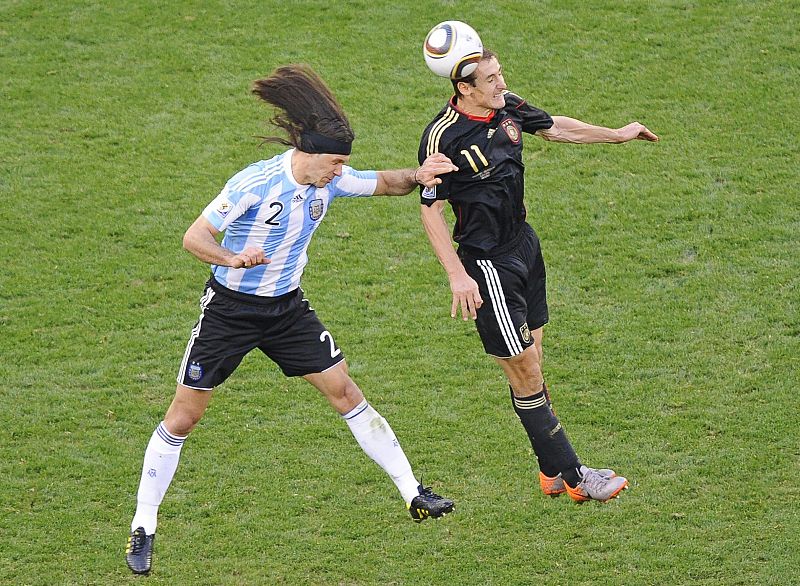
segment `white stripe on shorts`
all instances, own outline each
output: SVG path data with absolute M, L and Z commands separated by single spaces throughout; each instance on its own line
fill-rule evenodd
M 214 297 L 215 291 L 209 287 L 208 288 L 200 300 L 200 304 L 201 312 L 196 325 L 192 330 L 181 364 L 177 379 L 178 384 L 182 385 L 187 364 L 191 350 L 195 341 L 199 335 L 204 314 L 205 309 Z
M 517 355 L 523 351 L 520 341 L 516 335 L 515 330 L 506 302 L 499 276 L 491 261 L 489 260 L 477 260 L 478 266 L 482 269 L 487 285 L 494 309 L 495 316 L 511 356 Z

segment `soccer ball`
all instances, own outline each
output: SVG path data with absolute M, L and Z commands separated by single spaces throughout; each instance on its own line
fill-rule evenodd
M 459 21 L 445 21 L 433 27 L 426 37 L 423 48 L 424 59 L 430 70 L 437 75 L 453 79 L 459 79 L 467 76 L 474 72 L 482 56 L 483 50 L 483 44 L 476 31 L 468 25 Z

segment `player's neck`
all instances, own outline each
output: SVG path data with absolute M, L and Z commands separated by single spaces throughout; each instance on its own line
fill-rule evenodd
M 291 156 L 291 172 L 296 182 L 301 185 L 309 185 L 313 183 L 309 170 L 310 168 L 310 160 L 307 154 L 295 148 Z
M 486 118 L 491 117 L 495 110 L 472 101 L 465 96 L 462 96 L 457 99 L 455 103 L 458 109 L 463 113 L 476 118 Z

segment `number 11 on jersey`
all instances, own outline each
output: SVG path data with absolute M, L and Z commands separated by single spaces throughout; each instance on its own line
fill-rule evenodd
M 485 168 L 489 167 L 489 163 L 480 149 L 477 144 L 472 144 L 470 147 L 475 153 Z M 467 160 L 472 168 L 476 173 L 480 171 L 476 163 L 471 154 L 468 150 L 464 149 L 459 152 L 464 155 Z

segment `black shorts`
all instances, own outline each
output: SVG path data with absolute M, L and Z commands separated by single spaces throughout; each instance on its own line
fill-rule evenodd
M 549 317 L 546 296 L 546 272 L 538 237 L 527 224 L 518 244 L 511 251 L 488 259 L 460 249 L 459 256 L 467 272 L 478 284 L 483 303 L 477 312 L 477 328 L 487 354 L 502 358 L 506 358 L 517 355 L 534 343 L 531 333 L 548 322 Z
M 260 297 L 229 290 L 212 278 L 208 283 L 200 302 L 201 314 L 191 334 L 177 378 L 179 384 L 198 390 L 210 390 L 222 383 L 232 374 L 246 354 L 256 347 L 278 365 L 286 376 L 298 376 L 325 371 L 344 359 L 344 355 L 299 289 L 274 298 Z

